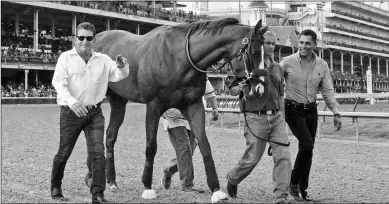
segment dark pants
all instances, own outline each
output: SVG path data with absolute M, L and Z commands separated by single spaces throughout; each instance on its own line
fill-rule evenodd
M 193 187 L 194 174 L 192 156 L 196 147 L 197 147 L 197 143 L 194 136 L 192 132 L 183 126 L 174 128 L 168 129 L 169 137 L 172 144 L 174 148 L 176 153 L 176 157 L 170 160 L 168 165 L 163 169 L 172 175 L 178 171 L 179 171 L 180 179 L 182 182 L 182 186 L 183 190 Z
M 298 152 L 294 165 L 292 172 L 291 179 L 291 184 L 298 184 L 300 189 L 305 191 L 308 188 L 309 176 L 312 163 L 313 152 L 316 133 L 318 122 L 318 114 L 316 106 L 312 106 L 308 108 L 304 109 L 303 107 L 296 106 L 290 103 L 286 102 L 285 105 L 285 112 L 286 121 L 289 127 L 294 135 L 299 141 Z
M 67 161 L 71 154 L 81 131 L 84 131 L 86 137 L 88 154 L 92 157 L 87 166 L 91 168 L 92 174 L 92 183 L 90 191 L 92 195 L 103 194 L 106 186 L 105 167 L 104 144 L 103 145 L 104 133 L 104 120 L 105 120 L 100 107 L 93 109 L 87 111 L 89 111 L 87 115 L 79 118 L 70 108 L 61 106 L 60 119 L 60 142 L 59 149 L 54 158 L 51 179 L 51 187 L 61 187 L 63 176 L 64 178 L 64 172 Z

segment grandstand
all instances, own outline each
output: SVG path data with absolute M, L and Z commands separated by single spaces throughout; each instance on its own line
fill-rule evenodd
M 311 29 L 317 32 L 319 38 L 317 54 L 326 60 L 332 72 L 335 86 L 338 92 L 366 92 L 366 79 L 365 72 L 369 66 L 373 74 L 373 92 L 389 92 L 389 32 L 389 12 L 361 2 L 341 1 L 333 1 L 335 2 L 302 4 L 300 3 L 291 3 L 289 6 L 290 11 L 286 17 L 285 24 L 294 27 L 298 34 L 303 29 Z
M 186 12 L 181 9 L 184 5 L 175 2 L 155 1 L 143 2 L 111 1 L 19 1 L 1 1 L 1 66 L 2 88 L 2 97 L 11 96 L 55 96 L 51 82 L 57 59 L 61 53 L 72 48 L 77 24 L 87 21 L 95 24 L 97 32 L 113 29 L 119 29 L 142 35 L 161 25 L 174 25 L 185 22 L 191 22 L 210 19 L 205 15 L 197 15 L 192 12 Z
M 81 22 L 88 21 L 94 24 L 98 32 L 113 29 L 119 29 L 142 35 L 161 25 L 175 25 L 181 23 L 222 18 L 221 11 L 215 12 L 203 12 L 199 14 L 193 11 L 185 11 L 181 8 L 186 6 L 175 2 L 145 1 L 127 2 L 109 1 L 1 1 L 2 16 L 1 21 L 1 61 L 2 97 L 11 96 L 55 96 L 55 91 L 51 85 L 51 81 L 57 58 L 62 52 L 70 49 L 73 45 L 76 25 Z M 373 92 L 389 92 L 389 72 L 388 68 L 389 54 L 389 12 L 358 2 L 342 2 L 338 1 L 326 4 L 324 9 L 314 3 L 309 4 L 287 3 L 285 9 L 272 9 L 264 2 L 256 1 L 250 4 L 249 11 L 249 24 L 255 24 L 260 18 L 264 18 L 264 25 L 274 25 L 270 28 L 278 35 L 275 57 L 276 61 L 297 51 L 297 34 L 304 28 L 311 28 L 319 33 L 320 37 L 318 55 L 323 56 L 331 68 L 335 86 L 338 92 L 366 92 L 366 78 L 364 74 L 368 66 L 372 67 L 373 75 Z M 231 78 L 232 74 L 227 68 L 208 75 L 219 93 L 226 93 L 225 86 Z M 229 16 L 227 12 L 225 17 Z

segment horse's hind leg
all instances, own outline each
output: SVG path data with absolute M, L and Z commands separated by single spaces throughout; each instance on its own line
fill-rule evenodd
M 116 175 L 114 159 L 114 146 L 117 139 L 119 129 L 122 124 L 124 120 L 125 113 L 128 100 L 118 95 L 109 89 L 106 95 L 111 107 L 111 111 L 109 124 L 106 133 L 106 170 L 107 182 L 110 190 L 114 191 L 118 190 L 116 182 Z
M 145 189 L 142 195 L 142 198 L 149 199 L 156 198 L 156 194 L 152 187 L 153 168 L 154 160 L 157 150 L 157 133 L 160 117 L 162 114 L 162 105 L 157 98 L 147 103 L 146 120 L 145 124 L 146 128 L 146 150 L 145 152 L 146 156 L 146 160 L 142 177 L 142 181 L 144 185 Z
M 211 148 L 209 142 L 205 133 L 205 111 L 203 103 L 201 97 L 197 102 L 191 105 L 185 110 L 182 111 L 184 115 L 188 120 L 190 124 L 191 129 L 194 135 L 197 140 L 200 151 L 203 157 L 203 162 L 204 162 L 207 180 L 208 187 L 212 190 L 213 194 L 211 199 L 212 203 L 221 200 L 227 200 L 227 195 L 220 191 L 219 181 L 217 175 L 216 170 L 212 156 Z

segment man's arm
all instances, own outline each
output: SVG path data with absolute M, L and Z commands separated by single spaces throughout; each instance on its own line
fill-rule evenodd
M 288 74 L 287 71 L 287 65 L 288 67 L 287 63 L 287 59 L 283 58 L 279 64 L 281 69 L 281 76 L 284 78 L 286 78 Z
M 64 100 L 67 105 L 71 108 L 77 101 L 71 94 L 68 89 L 68 77 L 69 77 L 68 73 L 68 69 L 66 65 L 66 61 L 65 57 L 62 53 L 58 59 L 53 77 L 52 82 L 53 85 L 57 93 L 57 97 L 58 97 Z
M 125 78 L 129 75 L 129 64 L 128 64 L 126 59 L 122 57 L 117 57 L 117 61 L 112 60 L 108 55 L 104 55 L 106 58 L 106 66 L 110 67 L 109 68 L 109 82 L 117 82 Z
M 217 103 L 215 91 L 211 84 L 209 80 L 207 80 L 206 83 L 206 89 L 204 95 L 205 100 L 210 103 L 210 105 L 212 109 L 212 120 L 216 121 L 217 119 L 218 121 L 219 115 Z M 205 103 L 204 105 L 206 105 Z
M 282 112 L 284 118 L 285 120 L 285 111 L 284 96 L 284 79 L 285 78 L 281 77 L 279 88 L 279 96 L 278 100 L 281 113 Z
M 325 63 L 324 72 L 324 77 L 321 83 L 321 85 L 322 95 L 326 103 L 330 109 L 333 113 L 334 114 L 339 114 L 338 105 L 335 98 L 333 84 L 330 73 L 327 63 Z
M 216 95 L 212 95 L 214 96 L 211 96 L 207 98 L 206 99 L 207 102 L 211 104 L 210 105 L 213 110 L 218 109 L 216 97 Z
M 206 82 L 206 89 L 204 95 L 205 100 L 209 103 L 210 103 L 210 105 L 213 110 L 218 108 L 217 103 L 215 91 L 212 85 L 208 79 Z M 206 105 L 205 103 L 204 105 Z

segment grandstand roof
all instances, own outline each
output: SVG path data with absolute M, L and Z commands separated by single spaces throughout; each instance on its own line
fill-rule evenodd
M 173 3 L 170 1 L 163 1 L 161 2 L 163 7 L 166 8 L 173 8 Z M 182 7 L 186 7 L 187 5 L 176 3 L 176 8 Z
M 296 47 L 298 44 L 298 39 L 294 29 L 292 26 L 273 26 L 268 28 L 270 29 L 270 30 L 276 33 L 277 37 L 277 44 L 280 45 L 287 46 L 291 46 Z
M 265 8 L 269 8 L 269 6 L 264 2 L 266 1 L 254 1 L 250 3 L 249 6 L 250 7 L 252 8 L 253 7 Z

